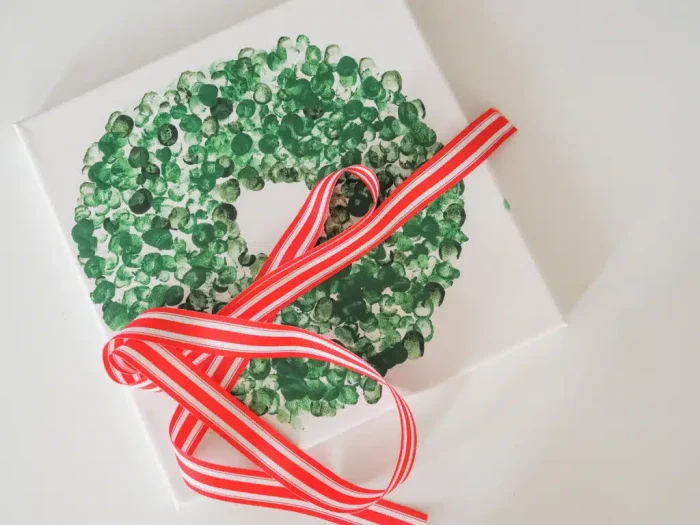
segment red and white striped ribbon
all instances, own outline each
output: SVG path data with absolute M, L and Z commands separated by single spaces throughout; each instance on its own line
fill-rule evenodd
M 377 207 L 380 187 L 375 173 L 363 166 L 351 166 L 327 176 L 315 186 L 295 219 L 275 246 L 255 281 L 215 315 L 172 308 L 153 308 L 140 315 L 106 344 L 103 352 L 104 366 L 114 382 L 147 390 L 162 390 L 179 403 L 170 423 L 170 435 L 185 482 L 192 489 L 209 497 L 237 503 L 289 510 L 341 524 L 418 524 L 427 522 L 426 514 L 389 502 L 383 498 L 408 477 L 415 458 L 417 439 L 414 419 L 405 401 L 369 364 L 345 348 L 314 333 L 299 328 L 274 324 L 275 315 L 303 294 L 378 246 L 422 209 L 470 173 L 516 130 L 498 111 L 491 109 L 478 118 L 391 193 L 381 207 Z M 371 378 L 388 390 L 396 403 L 401 429 L 401 445 L 394 473 L 385 489 L 368 489 L 344 480 L 294 445 L 229 393 L 250 359 L 293 357 L 326 361 Z M 334 187 L 342 173 L 349 173 L 364 183 L 374 201 L 368 213 L 348 229 L 323 244 L 315 247 L 324 225 Z M 211 429 L 260 469 L 245 469 L 204 461 L 193 456 L 206 430 Z

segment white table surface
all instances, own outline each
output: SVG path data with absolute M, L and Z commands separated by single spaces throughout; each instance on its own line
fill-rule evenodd
M 522 129 L 517 142 L 493 164 L 540 264 L 569 317 L 569 329 L 443 387 L 412 404 L 422 433 L 416 469 L 393 499 L 429 511 L 432 524 L 688 524 L 700 522 L 700 425 L 697 414 L 700 397 L 700 206 L 700 166 L 698 160 L 700 9 L 698 2 L 505 0 L 459 2 L 410 0 L 410 5 L 469 116 L 495 103 Z M 277 2 L 124 0 L 120 2 L 5 0 L 0 19 L 0 125 L 0 208 L 3 356 L 2 398 L 0 522 L 11 524 L 81 524 L 310 523 L 308 518 L 206 501 L 176 511 L 167 494 L 127 398 L 104 375 L 99 357 L 101 337 L 82 298 L 47 204 L 34 178 L 10 123 L 72 97 Z M 381 435 L 383 420 L 315 451 L 324 462 L 360 481 L 368 476 L 357 469 L 356 443 Z M 436 421 L 434 406 L 445 406 L 448 416 Z

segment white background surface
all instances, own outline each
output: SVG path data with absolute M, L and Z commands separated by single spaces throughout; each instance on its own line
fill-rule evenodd
M 569 317 L 570 327 L 541 343 L 450 384 L 412 405 L 423 431 L 416 469 L 394 499 L 429 511 L 432 523 L 527 524 L 688 524 L 700 522 L 700 427 L 698 420 L 700 349 L 700 269 L 698 123 L 700 5 L 695 2 L 506 0 L 424 3 L 412 0 L 410 5 L 469 116 L 494 102 L 521 128 L 518 144 L 494 164 L 527 236 Z M 127 400 L 105 378 L 96 355 L 103 339 L 86 308 L 68 309 L 65 304 L 83 304 L 52 218 L 9 124 L 69 98 L 228 25 L 272 2 L 198 2 L 125 0 L 118 4 L 68 0 L 58 3 L 13 0 L 2 4 L 0 171 L 3 181 L 0 202 L 3 356 L 2 492 L 0 522 L 13 524 L 94 523 L 309 523 L 306 518 L 209 502 L 174 510 Z M 358 466 L 355 445 L 363 439 L 356 434 L 318 451 L 318 457 L 345 473 Z M 449 406 L 449 416 L 437 422 L 433 415 L 435 402 Z M 381 436 L 381 424 L 361 433 Z M 351 479 L 365 479 L 363 472 L 351 472 Z

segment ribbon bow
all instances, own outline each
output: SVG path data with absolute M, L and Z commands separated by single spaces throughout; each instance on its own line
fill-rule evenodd
M 417 440 L 415 422 L 407 403 L 374 368 L 350 351 L 319 335 L 299 328 L 274 324 L 275 315 L 303 294 L 378 246 L 421 210 L 470 173 L 516 130 L 497 110 L 491 109 L 478 118 L 394 190 L 378 208 L 380 186 L 375 173 L 361 165 L 348 167 L 324 177 L 312 190 L 299 213 L 276 245 L 254 282 L 216 314 L 158 307 L 144 312 L 106 343 L 103 352 L 104 366 L 111 379 L 120 384 L 147 390 L 162 390 L 179 404 L 170 422 L 170 435 L 184 480 L 193 490 L 211 498 L 297 512 L 341 524 L 419 524 L 427 522 L 426 514 L 389 502 L 383 498 L 408 477 L 415 459 Z M 293 357 L 327 361 L 372 379 L 390 391 L 398 410 L 401 429 L 401 445 L 394 473 L 385 489 L 367 489 L 342 479 L 293 444 L 229 393 L 250 359 Z M 370 211 L 348 229 L 319 246 L 315 246 L 323 228 L 334 187 L 343 172 L 355 176 L 366 185 L 373 201 Z M 257 466 L 259 470 L 236 468 L 195 458 L 194 452 L 209 428 Z

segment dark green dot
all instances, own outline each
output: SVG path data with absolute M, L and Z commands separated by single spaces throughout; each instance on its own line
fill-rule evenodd
M 279 126 L 279 122 L 277 116 L 273 114 L 270 114 L 265 117 L 262 122 L 262 129 L 265 134 L 273 134 L 277 133 Z
M 105 259 L 101 257 L 97 256 L 93 256 L 85 263 L 84 268 L 85 274 L 90 278 L 94 279 L 100 277 L 104 274 L 106 263 Z
M 364 107 L 361 101 L 357 100 L 350 100 L 343 108 L 343 115 L 350 120 L 360 117 Z
M 219 190 L 222 198 L 229 202 L 234 202 L 240 195 L 240 186 L 239 182 L 235 179 L 230 179 L 220 186 Z M 257 177 L 257 171 L 256 174 Z
M 352 149 L 343 154 L 341 158 L 341 163 L 343 167 L 346 167 L 362 163 L 362 157 L 360 151 L 355 149 Z
M 147 149 L 142 147 L 134 147 L 129 154 L 128 161 L 131 166 L 135 168 L 141 168 L 145 167 L 148 163 L 149 154 Z
M 445 220 L 456 224 L 462 226 L 466 219 L 466 214 L 464 208 L 460 204 L 454 203 L 448 206 L 443 213 Z
M 423 335 L 417 331 L 408 331 L 404 337 L 403 344 L 407 352 L 407 357 L 410 359 L 416 359 L 424 355 L 424 351 L 425 341 Z
M 210 109 L 211 114 L 215 119 L 220 120 L 225 120 L 232 114 L 233 110 L 233 104 L 228 100 L 222 98 L 218 98 L 215 104 Z
M 221 177 L 227 177 L 233 174 L 234 168 L 234 164 L 231 158 L 227 156 L 222 156 L 217 159 L 217 163 L 222 167 L 222 172 Z
M 249 118 L 253 116 L 255 112 L 256 108 L 256 103 L 252 100 L 247 99 L 240 102 L 236 108 L 236 112 L 239 117 L 244 118 Z
M 159 284 L 150 290 L 150 294 L 147 300 L 149 308 L 154 308 L 163 306 L 165 302 L 165 294 L 167 293 L 168 287 L 167 285 Z
M 344 76 L 349 76 L 353 74 L 357 69 L 357 62 L 353 58 L 348 56 L 343 56 L 339 61 L 337 65 L 337 71 L 339 75 Z
M 114 284 L 107 281 L 103 281 L 98 284 L 94 290 L 91 295 L 93 301 L 98 304 L 102 304 L 112 300 L 115 294 L 116 288 Z
M 341 393 L 340 397 L 345 404 L 353 405 L 357 404 L 358 400 L 359 400 L 359 396 L 357 392 L 357 387 L 355 386 L 344 385 L 341 389 Z
M 307 388 L 306 383 L 302 378 L 286 377 L 284 379 L 280 379 L 280 390 L 286 401 L 300 400 L 306 397 L 307 393 Z
M 270 154 L 275 152 L 279 144 L 279 140 L 277 136 L 273 135 L 264 135 L 259 142 L 259 148 L 262 153 Z
M 132 118 L 126 115 L 119 115 L 115 120 L 112 126 L 111 132 L 115 135 L 119 137 L 124 138 L 128 137 L 132 131 L 134 126 L 134 122 Z
M 428 240 L 435 240 L 439 232 L 439 226 L 436 220 L 432 216 L 428 216 L 423 219 L 420 226 L 422 235 Z
M 170 149 L 166 147 L 157 150 L 155 154 L 156 158 L 162 163 L 165 164 L 169 162 L 172 156 L 172 153 Z
M 180 122 L 180 126 L 183 131 L 190 132 L 196 132 L 201 131 L 202 123 L 201 119 L 197 116 L 192 114 L 188 114 L 183 117 Z
M 205 161 L 202 165 L 202 171 L 203 175 L 208 176 L 215 178 L 223 177 L 224 173 L 224 168 L 221 164 L 217 162 L 213 162 Z
M 206 310 L 209 304 L 209 300 L 206 294 L 199 290 L 191 290 L 191 291 L 186 301 L 195 311 L 202 311 Z
M 398 111 L 399 119 L 404 125 L 410 126 L 418 120 L 418 110 L 415 105 L 409 102 L 405 102 L 400 105 Z
M 247 252 L 248 251 L 244 251 L 243 253 L 239 255 L 238 260 L 238 261 L 242 266 L 247 267 L 253 265 L 256 259 L 256 256 Z
M 71 232 L 72 237 L 74 241 L 78 244 L 85 243 L 90 243 L 96 239 L 93 236 L 94 229 L 94 225 L 92 221 L 88 219 L 82 219 L 76 223 Z
M 197 224 L 193 229 L 192 240 L 195 245 L 199 247 L 205 247 L 214 239 L 214 235 L 215 231 L 213 225 L 205 223 L 203 224 Z
M 324 383 L 317 379 L 306 379 L 307 393 L 310 400 L 317 401 L 322 399 L 328 390 L 328 386 Z
M 380 138 L 387 141 L 393 140 L 397 135 L 394 129 L 393 123 L 397 120 L 391 116 L 387 116 L 383 121 L 383 126 L 380 132 Z
M 450 263 L 455 264 L 461 253 L 461 245 L 454 241 L 449 240 L 445 240 L 440 244 L 439 253 L 441 259 Z
M 127 255 L 134 256 L 141 252 L 143 245 L 141 238 L 137 235 L 131 234 L 124 232 L 119 232 L 111 238 L 109 245 L 109 249 L 114 253 L 121 253 L 123 257 Z
M 372 203 L 372 199 L 368 192 L 366 190 L 362 191 L 359 191 L 353 194 L 348 200 L 347 208 L 350 214 L 356 217 L 361 217 L 369 211 Z
M 387 372 L 389 367 L 385 360 L 383 355 L 381 353 L 371 356 L 368 360 L 369 363 L 380 375 L 385 376 Z
M 170 223 L 168 218 L 158 216 L 154 216 L 151 221 L 151 228 L 155 228 L 168 229 L 170 228 Z
M 188 164 L 198 164 L 203 162 L 207 155 L 206 149 L 199 145 L 192 145 L 187 149 L 187 154 L 183 160 Z
M 177 142 L 178 134 L 177 128 L 171 124 L 167 124 L 160 127 L 158 131 L 158 138 L 160 143 L 165 146 L 171 146 Z
M 253 144 L 253 140 L 248 134 L 244 133 L 239 133 L 235 135 L 231 143 L 231 148 L 234 154 L 239 155 L 243 155 L 247 153 L 251 150 Z
M 157 276 L 162 269 L 162 256 L 157 253 L 149 253 L 144 256 L 142 263 L 141 269 L 146 275 L 153 276 Z
M 152 228 L 143 234 L 142 238 L 145 243 L 161 250 L 168 250 L 172 248 L 173 244 L 173 239 L 172 234 L 169 230 L 160 228 Z
M 362 85 L 362 92 L 365 97 L 370 99 L 374 99 L 378 97 L 382 90 L 382 86 L 380 82 L 375 78 L 370 75 L 363 80 Z
M 183 277 L 183 283 L 193 289 L 196 289 L 202 286 L 206 280 L 207 272 L 205 268 L 195 266 L 185 273 Z
M 178 104 L 173 107 L 170 112 L 171 116 L 175 119 L 178 120 L 180 119 L 188 113 L 188 108 L 184 105 Z
M 205 84 L 200 86 L 198 94 L 199 99 L 205 106 L 212 107 L 217 103 L 218 92 L 218 88 L 214 85 L 210 84 Z
M 261 380 L 265 378 L 269 375 L 271 368 L 271 363 L 269 359 L 254 359 L 249 362 L 248 371 L 252 377 L 256 379 Z
M 165 179 L 169 182 L 177 183 L 180 179 L 181 173 L 181 169 L 177 164 L 173 162 L 168 162 L 164 167 L 164 175 Z
M 286 114 L 282 119 L 280 123 L 280 131 L 285 127 L 292 131 L 296 134 L 299 135 L 303 134 L 304 130 L 304 124 L 302 119 L 299 115 L 295 114 Z
M 103 308 L 103 317 L 109 328 L 116 331 L 124 327 L 131 319 L 131 318 L 127 309 L 124 305 L 114 302 L 108 302 Z
M 265 184 L 264 180 L 260 177 L 251 178 L 244 179 L 240 182 L 245 188 L 253 191 L 259 191 L 263 188 Z
M 403 344 L 399 343 L 388 348 L 382 352 L 382 356 L 388 368 L 391 368 L 396 365 L 405 362 L 408 357 L 407 351 Z
M 98 147 L 103 154 L 108 157 L 112 156 L 117 152 L 120 147 L 119 138 L 115 135 L 108 133 L 101 138 L 98 143 Z
M 94 164 L 89 168 L 88 173 L 88 177 L 90 181 L 97 182 L 108 182 L 111 171 L 106 163 L 99 161 Z
M 221 203 L 218 207 L 225 215 L 230 221 L 235 221 L 237 217 L 237 211 L 234 205 L 227 203 Z
M 183 300 L 184 296 L 184 289 L 180 286 L 172 286 L 166 291 L 164 299 L 164 303 L 169 306 L 174 306 L 179 304 Z
M 433 145 L 437 141 L 437 137 L 435 131 L 425 124 L 421 122 L 417 123 L 418 124 L 413 125 L 411 133 L 416 143 L 426 147 Z
M 366 123 L 370 123 L 376 120 L 378 116 L 377 108 L 363 106 L 360 115 L 361 120 Z
M 151 208 L 153 198 L 151 193 L 147 190 L 143 188 L 141 188 L 134 193 L 131 197 L 128 202 L 129 207 L 133 213 L 138 214 L 143 214 Z

